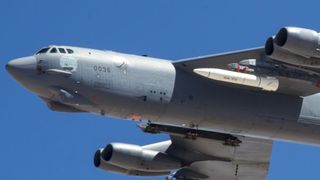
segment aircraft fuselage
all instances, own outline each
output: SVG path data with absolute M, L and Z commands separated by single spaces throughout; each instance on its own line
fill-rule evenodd
M 141 56 L 123 54 L 114 52 L 63 46 L 52 46 L 47 52 L 34 55 L 30 57 L 14 60 L 8 63 L 7 68 L 11 75 L 25 87 L 39 96 L 48 103 L 57 102 L 57 106 L 61 105 L 61 111 L 76 110 L 120 118 L 140 121 L 141 120 L 165 124 L 232 134 L 271 139 L 276 139 L 311 144 L 320 144 L 320 126 L 316 124 L 320 121 L 320 109 L 317 105 L 320 101 L 320 94 L 304 98 L 296 96 L 263 91 L 257 91 L 231 87 L 187 72 L 180 68 L 175 67 L 171 61 Z M 72 49 L 72 53 L 61 53 L 57 48 Z M 54 47 L 58 51 L 54 53 L 50 53 Z

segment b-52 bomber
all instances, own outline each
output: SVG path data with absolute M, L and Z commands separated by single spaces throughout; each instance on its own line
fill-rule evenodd
M 261 180 L 267 177 L 273 140 L 287 141 L 312 145 L 320 145 L 320 34 L 313 30 L 296 27 L 283 27 L 276 35 L 269 37 L 263 47 L 172 61 L 136 55 L 132 55 L 109 51 L 67 46 L 52 46 L 44 47 L 32 56 L 15 59 L 7 63 L 6 69 L 14 79 L 27 89 L 41 98 L 51 110 L 61 112 L 89 112 L 94 114 L 137 121 L 140 129 L 147 133 L 166 133 L 170 135 L 170 140 L 142 146 L 120 143 L 111 143 L 97 150 L 94 156 L 94 165 L 99 168 L 111 172 L 136 176 L 164 176 L 168 179 L 186 180 L 207 179 L 232 180 Z

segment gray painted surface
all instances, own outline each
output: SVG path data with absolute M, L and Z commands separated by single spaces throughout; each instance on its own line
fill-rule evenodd
M 242 141 L 239 148 L 216 139 L 203 139 L 199 138 L 195 141 L 189 141 L 182 137 L 171 136 L 171 141 L 141 147 L 153 153 L 151 157 L 140 153 L 136 158 L 135 164 L 136 168 L 129 169 L 106 163 L 100 156 L 104 149 L 97 151 L 99 157 L 95 158 L 95 162 L 105 162 L 100 168 L 121 173 L 145 176 L 161 174 L 169 170 L 156 171 L 159 166 L 148 165 L 159 152 L 170 162 L 172 158 L 176 158 L 184 162 L 183 167 L 175 174 L 187 174 L 201 179 L 207 176 L 213 178 L 222 178 L 216 174 L 212 174 L 211 169 L 219 170 L 219 167 L 225 167 L 221 175 L 227 174 L 226 179 L 262 179 L 266 177 L 272 144 L 272 140 L 283 140 L 316 145 L 320 145 L 320 99 L 319 88 L 304 80 L 298 80 L 287 77 L 280 77 L 280 87 L 278 92 L 269 92 L 258 89 L 232 85 L 211 80 L 193 73 L 192 69 L 202 67 L 209 67 L 226 68 L 228 63 L 249 58 L 264 59 L 261 48 L 210 56 L 200 57 L 175 62 L 147 57 L 124 54 L 115 52 L 65 46 L 50 46 L 50 50 L 45 53 L 10 61 L 6 67 L 10 74 L 23 86 L 43 99 L 52 110 L 68 112 L 86 112 L 126 119 L 186 128 L 233 135 Z M 54 48 L 72 49 L 74 53 L 48 53 Z M 122 152 L 132 155 L 132 149 L 128 148 Z M 153 167 L 152 171 L 145 167 Z M 207 145 L 201 146 L 201 142 Z
M 319 106 L 315 105 L 320 101 L 320 96 L 317 94 L 305 97 L 275 92 L 267 92 L 254 89 L 238 88 L 204 78 L 173 65 L 170 61 L 113 52 L 71 47 L 67 47 L 73 50 L 74 54 L 67 54 L 51 53 L 35 55 L 37 61 L 41 66 L 43 73 L 27 72 L 18 72 L 14 70 L 9 70 L 14 77 L 27 88 L 41 97 L 62 103 L 84 111 L 122 118 L 148 121 L 215 131 L 220 132 L 269 139 L 278 139 L 313 144 L 320 144 L 320 127 L 317 122 L 320 118 Z M 45 73 L 52 69 L 61 69 L 69 71 L 72 75 Z M 14 73 L 23 73 L 28 75 L 21 76 Z

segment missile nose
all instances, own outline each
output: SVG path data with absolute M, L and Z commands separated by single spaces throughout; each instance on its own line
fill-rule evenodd
M 196 68 L 198 69 L 194 69 L 193 72 L 195 72 L 195 73 L 205 77 L 208 77 L 210 74 L 210 69 L 206 68 Z

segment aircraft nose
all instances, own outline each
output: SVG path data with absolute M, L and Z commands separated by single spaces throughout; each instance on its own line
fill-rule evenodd
M 36 69 L 36 61 L 35 57 L 31 56 L 27 57 L 25 57 L 12 60 L 7 63 L 6 67 L 8 70 L 13 69 L 29 70 L 34 69 L 32 70 Z
M 30 57 L 25 57 L 16 59 L 9 61 L 6 65 L 6 69 L 13 77 L 18 78 L 25 76 L 31 73 L 35 73 L 36 71 L 36 58 L 32 56 L 28 56 Z

